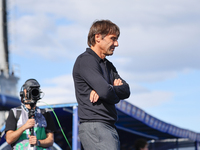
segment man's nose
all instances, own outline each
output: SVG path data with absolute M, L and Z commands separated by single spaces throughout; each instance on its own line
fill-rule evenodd
M 119 46 L 119 44 L 117 40 L 115 41 L 114 42 L 114 46 L 117 47 Z

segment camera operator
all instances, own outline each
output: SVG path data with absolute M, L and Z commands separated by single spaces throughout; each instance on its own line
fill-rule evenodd
M 40 149 L 50 150 L 50 147 L 53 145 L 54 141 L 54 137 L 55 127 L 53 119 L 50 113 L 40 109 L 36 106 L 38 100 L 41 99 L 40 92 L 41 94 L 39 83 L 34 79 L 28 79 L 24 84 L 21 89 L 20 93 L 21 101 L 21 106 L 20 106 L 16 108 L 12 108 L 9 113 L 9 115 L 6 121 L 6 126 L 5 130 L 6 134 L 6 139 L 7 143 L 11 145 L 14 150 L 20 150 L 18 149 L 29 150 L 27 149 L 42 150 Z

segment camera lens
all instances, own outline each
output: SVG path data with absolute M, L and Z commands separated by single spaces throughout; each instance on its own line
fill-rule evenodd
M 32 88 L 31 95 L 32 99 L 35 100 L 39 100 L 40 98 L 40 92 L 38 88 L 34 88 L 33 90 Z
M 32 92 L 33 97 L 34 96 L 38 96 L 39 94 L 39 90 L 37 89 L 33 89 Z

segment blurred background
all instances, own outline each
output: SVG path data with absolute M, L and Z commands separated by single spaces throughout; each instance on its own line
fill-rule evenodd
M 108 0 L 95 1 L 91 0 L 78 1 L 74 0 L 7 0 L 8 41 L 10 69 L 15 71 L 16 76 L 19 77 L 18 88 L 18 92 L 25 81 L 30 78 L 35 78 L 41 84 L 41 88 L 45 95 L 43 99 L 47 104 L 67 103 L 76 102 L 72 74 L 72 68 L 77 56 L 87 48 L 87 36 L 90 27 L 95 20 L 109 19 L 120 27 L 119 47 L 115 49 L 113 56 L 106 57 L 114 64 L 122 78 L 126 80 L 129 84 L 131 89 L 131 96 L 127 101 L 144 110 L 148 113 L 168 123 L 196 132 L 200 132 L 200 108 L 200 41 L 200 1 L 196 0 L 165 0 L 161 1 L 157 0 L 146 1 L 128 0 L 124 1 Z

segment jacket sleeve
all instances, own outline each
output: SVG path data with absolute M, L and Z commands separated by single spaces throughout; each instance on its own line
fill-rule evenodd
M 13 112 L 12 109 L 9 111 L 8 119 L 7 117 L 5 129 L 5 133 L 10 130 L 11 130 L 15 131 L 17 127 L 17 122 Z
M 122 100 L 127 99 L 130 95 L 130 90 L 129 85 L 126 81 L 121 78 L 116 69 L 112 64 L 111 62 L 112 68 L 112 72 L 114 80 L 113 79 L 113 83 L 115 79 L 119 79 L 119 77 L 122 81 L 123 85 L 119 86 L 113 86 L 114 89 L 116 93 L 120 100 Z
M 80 64 L 80 69 L 81 75 L 82 77 L 91 88 L 91 89 L 96 91 L 99 96 L 99 99 L 106 102 L 110 104 L 117 104 L 120 100 L 114 89 L 112 85 L 108 84 L 106 80 L 103 77 L 99 63 L 93 57 L 89 56 L 83 56 L 81 60 L 79 66 Z
M 45 129 L 47 133 L 52 132 L 50 133 L 54 133 L 56 130 L 55 124 L 53 118 L 50 113 L 51 112 L 46 112 L 42 115 L 45 117 L 47 123 L 47 127 Z

